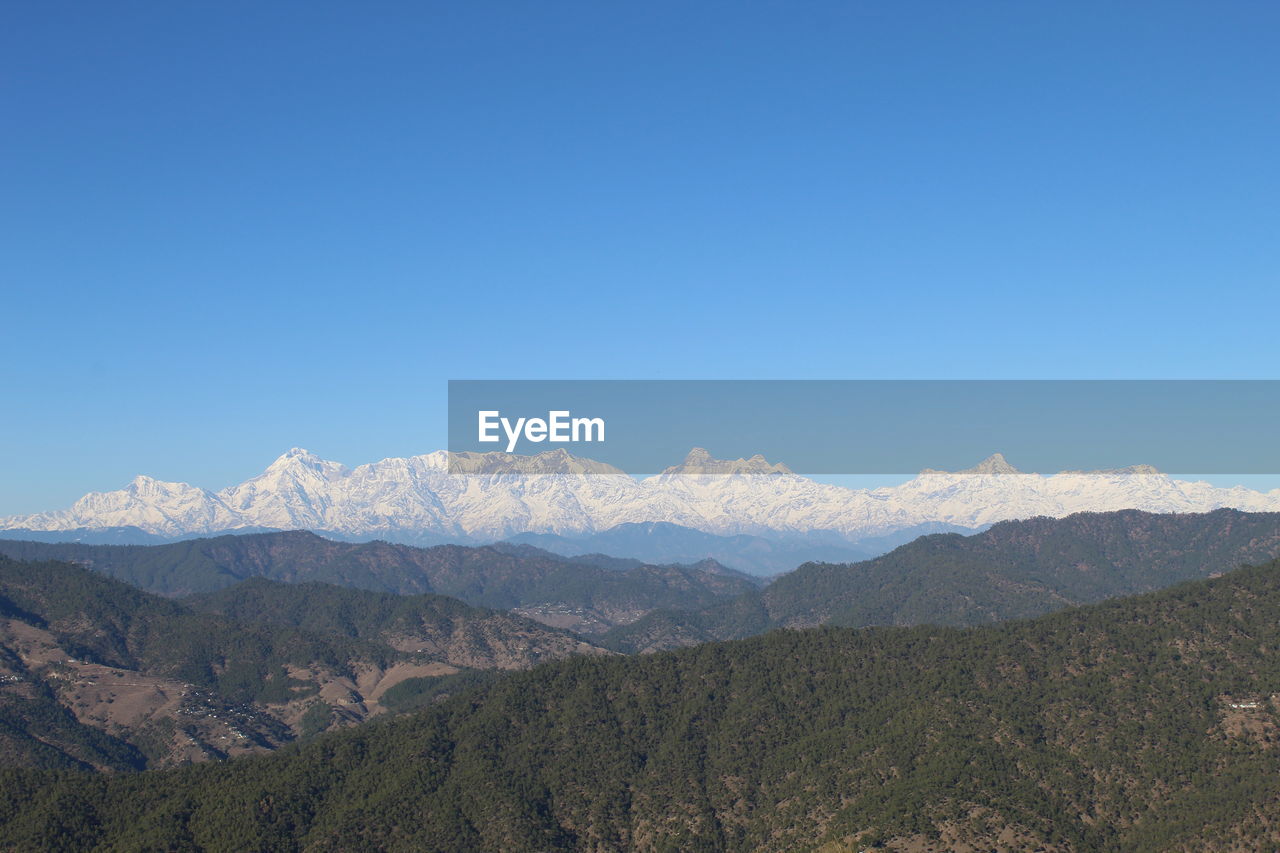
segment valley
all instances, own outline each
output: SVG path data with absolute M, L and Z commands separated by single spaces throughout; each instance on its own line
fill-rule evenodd
M 287 585 L 258 579 L 179 603 L 152 595 L 78 566 L 62 563 L 19 563 L 0 556 L 0 753 L 9 765 L 89 768 L 104 771 L 165 767 L 272 751 L 293 741 L 409 709 L 477 683 L 487 672 L 520 669 L 567 656 L 611 654 L 579 638 L 513 615 L 477 608 L 440 596 L 395 596 L 318 584 Z
M 1123 850 L 1266 849 L 1280 842 L 1274 765 L 1280 684 L 1274 649 L 1280 646 L 1280 562 L 1141 596 L 993 626 L 791 630 L 739 641 L 638 657 L 577 657 L 518 672 L 407 717 L 337 732 L 266 759 L 139 774 L 51 775 L 29 770 L 5 770 L 0 791 L 0 835 L 18 847 L 61 836 L 81 846 L 319 849 L 455 850 L 468 849 L 998 850 Z
M 523 670 L 567 657 L 646 653 L 749 637 L 785 628 L 991 624 L 1172 586 L 1280 557 L 1280 515 L 1222 510 L 1200 515 L 1161 515 L 1130 511 L 1004 522 L 976 535 L 928 534 L 872 560 L 844 564 L 808 563 L 764 586 L 711 560 L 667 567 L 601 554 L 567 558 L 526 545 L 414 547 L 387 543 L 343 543 L 302 531 L 228 536 L 153 546 L 116 546 L 0 541 L 0 555 L 41 562 L 18 563 L 2 557 L 0 645 L 8 662 L 0 688 L 14 721 L 9 752 L 17 765 L 90 767 L 102 770 L 157 768 L 274 750 L 295 740 L 413 709 L 486 684 L 490 673 Z

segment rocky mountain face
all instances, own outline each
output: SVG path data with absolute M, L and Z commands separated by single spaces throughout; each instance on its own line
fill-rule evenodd
M 469 473 L 450 473 L 445 451 L 347 468 L 295 447 L 271 464 L 263 474 L 219 492 L 140 477 L 120 491 L 88 494 L 68 509 L 0 519 L 0 530 L 20 531 L 89 531 L 133 527 L 147 534 L 176 537 L 246 529 L 308 529 L 343 538 L 428 542 L 493 540 L 528 533 L 586 536 L 626 524 L 664 522 L 718 535 L 836 535 L 850 542 L 931 523 L 977 528 L 1010 519 L 1127 509 L 1164 513 L 1204 512 L 1223 507 L 1252 511 L 1280 511 L 1280 489 L 1267 493 L 1178 480 L 1145 466 L 1108 471 L 1024 474 L 997 455 L 962 473 L 928 470 L 897 487 L 854 489 L 814 481 L 760 458 L 718 461 L 703 449 L 694 449 L 683 463 L 642 481 L 600 463 L 555 451 L 527 457 L 497 453 L 464 455 L 460 466 Z

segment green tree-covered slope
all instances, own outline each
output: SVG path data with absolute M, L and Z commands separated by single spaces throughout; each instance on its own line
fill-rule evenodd
M 147 546 L 61 544 L 0 540 L 0 553 L 19 560 L 57 560 L 74 562 L 161 595 L 186 595 L 216 591 L 248 578 L 261 577 L 291 583 L 310 581 L 399 594 L 433 593 L 457 598 L 474 605 L 500 609 L 527 608 L 526 613 L 554 626 L 599 632 L 658 608 L 697 609 L 756 588 L 754 580 L 716 566 L 633 566 L 618 570 L 564 558 L 527 546 L 472 547 L 449 545 L 423 548 L 379 542 L 351 543 L 328 540 L 304 530 L 279 533 L 232 535 Z
M 513 614 L 470 606 L 454 598 L 430 594 L 398 595 L 310 582 L 291 584 L 253 578 L 216 592 L 182 598 L 180 603 L 194 610 L 222 615 L 244 625 L 293 626 L 310 634 L 358 639 L 381 644 L 403 651 L 424 654 L 458 667 L 516 669 L 578 653 L 597 653 L 601 650 L 567 633 Z
M 935 627 L 781 631 L 746 640 L 633 658 L 571 659 L 510 676 L 409 718 L 332 735 L 274 755 L 175 771 L 111 777 L 10 772 L 0 787 L 0 837 L 15 848 L 271 850 L 730 850 L 861 849 L 880 844 L 912 850 L 1156 850 L 1271 849 L 1280 843 L 1280 707 L 1280 563 L 1152 594 L 995 626 L 966 629 Z
M 1039 615 L 1063 607 L 1154 590 L 1280 556 L 1280 513 L 1247 513 L 1226 509 L 1204 514 L 1154 514 L 1137 511 L 1077 514 L 1061 519 L 1039 518 L 1001 523 L 978 535 L 941 534 L 922 537 L 879 558 L 854 564 L 806 564 L 761 590 L 693 612 L 656 612 L 607 634 L 604 641 L 625 652 L 675 647 L 701 641 L 745 637 L 775 627 L 905 625 L 932 624 L 964 626 Z
M 287 585 L 256 579 L 201 598 L 196 607 L 157 596 L 79 566 L 56 562 L 24 563 L 0 557 L 0 766 L 79 767 L 114 770 L 184 763 L 275 748 L 296 737 L 430 701 L 459 687 L 459 670 L 528 668 L 537 662 L 582 653 L 605 653 L 574 636 L 519 617 L 476 608 L 439 596 L 402 597 L 316 584 Z

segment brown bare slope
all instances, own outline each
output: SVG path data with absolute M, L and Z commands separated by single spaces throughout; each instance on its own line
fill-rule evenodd
M 247 618 L 208 613 L 147 593 L 81 567 L 57 562 L 23 563 L 0 557 L 0 762 L 29 766 L 85 766 L 101 769 L 135 769 L 143 765 L 160 766 L 273 750 L 299 736 L 360 722 L 372 716 L 451 692 L 447 682 L 464 668 L 526 668 L 544 660 L 602 651 L 571 635 L 517 617 L 475 608 L 438 596 L 410 598 L 310 584 L 295 586 L 259 581 L 221 593 L 223 607 Z

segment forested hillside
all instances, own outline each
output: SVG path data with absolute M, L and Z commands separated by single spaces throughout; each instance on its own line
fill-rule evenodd
M 463 669 L 526 668 L 542 660 L 604 652 L 571 635 L 522 618 L 475 608 L 440 596 L 401 597 L 313 584 L 289 585 L 253 580 L 196 602 L 205 612 L 137 589 L 81 567 L 56 562 L 22 563 L 0 557 L 0 764 L 45 767 L 73 766 L 115 770 L 167 765 L 274 749 L 298 736 L 358 722 L 388 710 L 403 710 L 455 689 Z
M 426 655 L 454 666 L 487 669 L 518 669 L 577 653 L 593 654 L 602 651 L 570 634 L 517 615 L 474 607 L 452 598 L 430 594 L 407 596 L 312 583 L 287 584 L 255 577 L 219 591 L 180 599 L 181 603 L 194 610 L 222 615 L 242 624 L 292 626 L 314 634 L 372 641 L 401 651 Z
M 960 849 L 1139 850 L 1270 849 L 1280 843 L 1280 777 L 1274 770 L 1280 735 L 1280 562 L 1148 595 L 1001 625 L 963 630 L 935 627 L 785 631 L 743 641 L 633 658 L 577 658 L 519 673 L 400 721 L 334 734 L 272 756 L 173 771 L 111 777 L 10 773 L 0 787 L 0 833 L 10 846 L 151 849 L 630 850 Z
M 1280 513 L 1243 513 L 1226 509 L 1204 514 L 1154 514 L 1136 511 L 1076 514 L 1063 519 L 1039 518 L 1001 523 L 978 535 L 941 534 L 922 537 L 874 560 L 849 564 L 806 564 L 763 589 L 695 612 L 656 612 L 606 635 L 606 642 L 623 651 L 642 651 L 669 648 L 710 640 L 742 638 L 776 627 L 904 625 L 932 624 L 964 626 L 1039 615 L 1060 608 L 1149 591 L 1280 556 Z
M 280 533 L 233 535 L 148 546 L 57 544 L 0 540 L 0 553 L 21 560 L 58 560 L 74 562 L 158 594 L 172 596 L 211 592 L 255 576 L 291 583 L 312 581 L 363 589 L 411 595 L 429 593 L 451 596 L 477 606 L 501 609 L 520 608 L 522 613 L 552 626 L 594 634 L 631 621 L 656 608 L 700 608 L 756 588 L 754 580 L 718 566 L 636 565 L 617 570 L 562 557 L 528 546 L 473 547 L 450 545 L 423 548 L 379 542 L 353 543 L 332 541 L 303 530 Z

